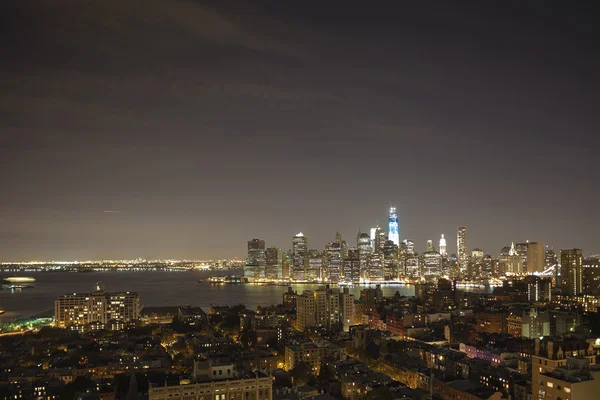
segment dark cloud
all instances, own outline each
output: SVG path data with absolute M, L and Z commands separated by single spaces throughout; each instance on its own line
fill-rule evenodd
M 205 257 L 243 255 L 245 240 L 257 237 L 288 248 L 291 236 L 300 229 L 309 235 L 312 247 L 320 248 L 339 230 L 351 243 L 356 232 L 385 219 L 385 207 L 391 202 L 399 208 L 402 235 L 423 243 L 444 233 L 449 239 L 457 225 L 469 225 L 470 245 L 494 253 L 511 240 L 540 240 L 559 247 L 582 246 L 587 253 L 600 252 L 595 239 L 598 170 L 594 152 L 598 145 L 596 102 L 598 88 L 595 7 L 582 1 L 559 9 L 546 2 L 449 5 L 443 2 L 382 3 L 380 7 L 349 3 L 152 0 L 138 1 L 8 1 L 0 5 L 0 153 L 4 166 L 0 171 L 4 194 L 0 201 L 0 258 Z M 118 215 L 107 215 L 103 210 L 121 210 Z

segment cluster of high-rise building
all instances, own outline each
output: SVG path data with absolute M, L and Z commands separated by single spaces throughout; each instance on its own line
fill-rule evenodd
M 599 264 L 596 258 L 584 259 L 580 249 L 563 250 L 557 255 L 550 246 L 538 241 L 514 243 L 501 249 L 498 255 L 491 255 L 478 248 L 469 251 L 466 226 L 459 226 L 456 233 L 457 249 L 456 254 L 449 254 L 446 237 L 443 233 L 438 242 L 427 240 L 424 252 L 418 253 L 413 239 L 401 239 L 396 207 L 390 207 L 388 231 L 378 226 L 372 228 L 367 232 L 358 232 L 355 243 L 350 243 L 337 232 L 334 240 L 326 244 L 323 249 L 311 249 L 307 235 L 299 233 L 292 238 L 291 250 L 285 251 L 277 247 L 266 247 L 264 240 L 256 239 L 248 241 L 248 251 L 244 275 L 252 280 L 281 280 L 342 283 L 430 280 L 441 278 L 482 281 L 509 276 L 543 275 L 552 277 L 570 293 L 576 294 L 594 290 L 600 283 L 600 270 L 593 268 Z

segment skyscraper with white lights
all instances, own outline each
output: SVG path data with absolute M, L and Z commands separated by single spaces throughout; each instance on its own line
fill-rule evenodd
M 391 207 L 389 213 L 388 239 L 392 241 L 396 246 L 400 246 L 399 228 L 398 219 L 398 215 L 395 207 Z
M 469 255 L 467 249 L 467 245 L 466 226 L 462 226 L 457 228 L 457 255 L 460 273 L 465 273 L 468 267 Z
M 308 252 L 308 242 L 307 237 L 300 232 L 293 238 L 292 251 L 292 269 L 291 274 L 293 279 L 298 280 L 302 280 L 306 279 L 306 272 L 308 268 L 309 253 Z
M 447 245 L 446 240 L 444 236 L 444 234 L 442 234 L 439 243 L 439 251 L 441 256 L 444 257 L 447 255 Z

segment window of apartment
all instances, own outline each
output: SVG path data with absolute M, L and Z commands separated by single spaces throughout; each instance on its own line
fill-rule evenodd
M 554 387 L 553 382 L 547 382 L 547 386 L 549 387 L 553 387 L 553 385 Z
M 571 389 L 567 387 L 565 387 L 564 390 L 566 393 L 570 393 L 571 391 Z

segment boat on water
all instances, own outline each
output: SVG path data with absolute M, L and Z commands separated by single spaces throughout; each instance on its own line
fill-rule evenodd
M 35 286 L 35 278 L 31 277 L 10 276 L 12 277 L 7 277 L 3 279 L 2 284 L 2 288 L 9 289 L 17 289 L 30 288 Z

